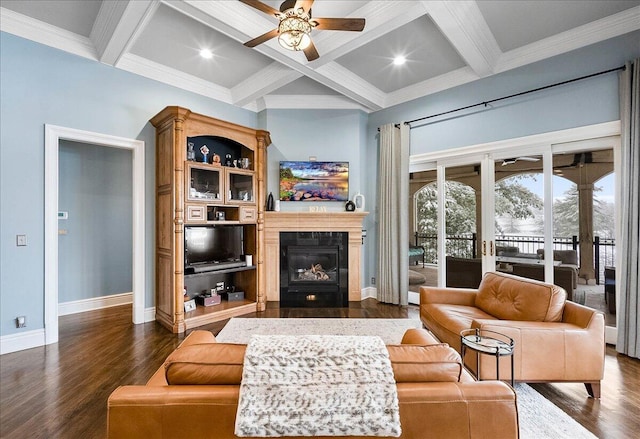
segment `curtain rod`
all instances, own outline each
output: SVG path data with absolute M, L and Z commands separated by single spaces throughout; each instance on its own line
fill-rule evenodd
M 411 129 L 420 127 L 411 127 L 410 124 L 420 121 L 445 115 L 464 110 L 480 106 L 486 106 L 492 103 L 532 93 L 559 86 L 583 80 L 621 70 L 625 70 L 626 66 L 622 66 L 615 68 L 587 75 L 580 77 L 564 81 L 541 87 L 513 94 L 494 99 L 481 102 L 447 111 L 427 116 L 404 122 L 405 124 L 410 126 Z M 394 126 L 399 128 L 399 123 Z

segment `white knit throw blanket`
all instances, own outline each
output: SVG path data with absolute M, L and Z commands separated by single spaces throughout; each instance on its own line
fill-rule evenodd
M 365 336 L 264 336 L 256 335 L 251 338 L 246 351 L 235 429 L 235 434 L 240 437 L 323 436 L 379 436 L 398 437 L 401 433 L 398 398 L 393 372 L 386 347 L 379 337 Z

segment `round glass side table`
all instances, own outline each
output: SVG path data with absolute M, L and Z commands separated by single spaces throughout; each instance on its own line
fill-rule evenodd
M 476 379 L 480 380 L 480 354 L 486 354 L 496 356 L 496 379 L 500 380 L 500 368 L 499 370 L 500 357 L 507 356 L 511 356 L 511 386 L 514 387 L 514 360 L 513 356 L 515 347 L 515 344 L 513 339 L 503 334 L 494 331 L 476 328 L 477 329 L 469 329 L 461 331 L 461 354 L 463 365 L 467 348 L 476 352 Z

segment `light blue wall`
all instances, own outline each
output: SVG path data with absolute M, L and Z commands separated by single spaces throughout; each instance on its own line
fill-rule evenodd
M 142 140 L 146 142 L 146 229 L 147 233 L 146 306 L 153 306 L 154 201 L 154 129 L 147 121 L 167 105 L 180 105 L 197 112 L 244 125 L 270 130 L 274 144 L 268 148 L 268 190 L 277 193 L 277 165 L 280 160 L 306 160 L 313 154 L 320 160 L 347 160 L 351 163 L 350 192 L 361 191 L 366 197 L 366 208 L 371 213 L 365 221 L 368 234 L 365 244 L 365 287 L 375 273 L 377 256 L 376 213 L 378 145 L 376 128 L 385 123 L 402 121 L 490 99 L 617 66 L 640 55 L 640 31 L 612 40 L 368 115 L 348 110 L 331 111 L 267 110 L 260 115 L 6 34 L 0 33 L 1 58 L 0 69 L 0 241 L 0 336 L 17 332 L 13 319 L 19 315 L 28 315 L 29 329 L 43 328 L 43 207 L 44 199 L 43 136 L 45 123 Z M 465 117 L 455 116 L 446 121 L 412 131 L 412 153 L 433 151 L 614 120 L 618 118 L 617 78 L 614 74 L 513 100 Z M 15 247 L 15 234 L 28 234 L 28 247 Z
M 262 128 L 270 132 L 273 144 L 268 148 L 267 183 L 267 193 L 272 192 L 276 199 L 279 192 L 279 161 L 305 161 L 314 155 L 318 161 L 349 161 L 349 199 L 357 192 L 363 192 L 363 169 L 361 161 L 362 152 L 366 146 L 366 115 L 358 110 L 271 110 L 262 112 L 260 117 Z M 281 211 L 308 211 L 310 205 L 327 207 L 327 211 L 344 211 L 345 202 L 281 202 Z
M 54 49 L 5 33 L 0 33 L 1 60 L 0 65 L 0 293 L 0 336 L 43 328 L 44 314 L 44 165 L 44 125 L 48 124 L 141 140 L 145 142 L 146 243 L 147 263 L 145 268 L 146 284 L 145 307 L 154 306 L 154 277 L 155 131 L 148 120 L 168 105 L 179 105 L 204 114 L 250 127 L 257 126 L 257 114 L 251 112 Z M 28 327 L 20 330 L 15 328 L 14 318 L 19 315 L 27 315 Z M 16 234 L 27 234 L 27 247 L 16 247 Z
M 68 213 L 68 219 L 58 220 L 59 229 L 67 233 L 58 236 L 59 284 L 59 303 L 132 292 L 132 152 L 127 150 L 61 140 L 59 148 L 59 210 Z

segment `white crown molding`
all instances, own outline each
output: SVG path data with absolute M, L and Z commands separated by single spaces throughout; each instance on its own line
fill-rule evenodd
M 496 68 L 496 73 L 502 72 L 519 67 L 609 39 L 640 29 L 640 5 L 621 12 L 564 32 L 504 53 L 501 57 Z
M 0 337 L 0 355 L 2 355 L 45 345 L 45 336 L 44 329 L 39 329 L 7 335 Z
M 341 95 L 268 95 L 257 101 L 257 108 L 259 112 L 266 109 L 331 109 L 335 110 L 339 109 L 358 110 L 369 113 L 369 109 Z
M 58 316 L 62 316 L 111 307 L 129 304 L 133 304 L 133 293 L 131 292 L 126 293 L 116 294 L 107 296 L 84 299 L 74 301 L 62 302 L 58 304 Z
M 130 53 L 124 54 L 118 64 L 118 68 L 185 90 L 190 91 L 223 102 L 233 104 L 230 90 L 208 81 L 149 60 Z
M 451 72 L 446 73 L 410 86 L 395 91 L 388 94 L 384 106 L 385 108 L 404 103 L 409 101 L 445 90 L 480 79 L 476 72 L 470 67 L 466 66 Z
M 32 18 L 5 8 L 0 7 L 0 31 L 6 32 L 45 45 L 71 53 L 88 59 L 97 60 L 97 56 L 95 48 L 90 39 L 74 33 Z
M 475 1 L 424 1 L 424 6 L 432 19 L 444 35 L 471 68 L 481 77 L 491 75 L 501 54 L 499 47 Z
M 231 93 L 234 105 L 243 106 L 284 86 L 303 76 L 302 74 L 283 65 L 277 62 L 273 63 L 238 84 L 231 89 Z
M 121 56 L 128 51 L 150 20 L 160 4 L 160 0 L 132 0 L 120 2 L 102 2 L 99 13 L 94 24 L 90 37 L 95 44 L 101 62 L 112 65 L 116 65 Z

